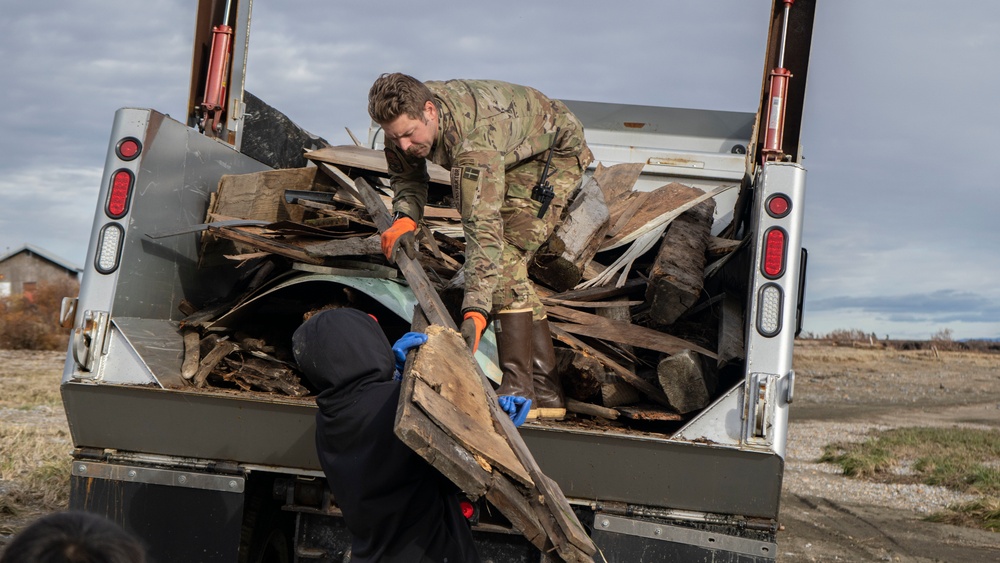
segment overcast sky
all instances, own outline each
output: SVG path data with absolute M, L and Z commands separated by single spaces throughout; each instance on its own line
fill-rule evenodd
M 948 328 L 954 337 L 1000 337 L 1000 237 L 996 228 L 1000 199 L 995 139 L 1000 123 L 1000 2 L 981 0 L 959 3 L 924 0 L 820 0 L 816 16 L 802 140 L 808 173 L 804 244 L 810 250 L 805 330 L 821 335 L 837 329 L 858 329 L 895 338 L 927 338 Z M 345 126 L 361 137 L 367 134 L 366 95 L 372 80 L 384 71 L 404 71 L 423 79 L 494 78 L 532 85 L 557 98 L 736 111 L 756 111 L 771 0 L 576 2 L 354 2 L 258 0 L 254 2 L 246 88 L 291 117 L 296 123 L 336 144 L 350 143 Z M 83 266 L 114 110 L 126 106 L 150 107 L 185 120 L 196 0 L 105 0 L 34 2 L 0 0 L 0 252 L 30 243 Z

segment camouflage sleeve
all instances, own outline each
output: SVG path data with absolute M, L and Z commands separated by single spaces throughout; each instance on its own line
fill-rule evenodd
M 424 207 L 427 199 L 429 176 L 425 159 L 418 159 L 410 158 L 399 150 L 395 145 L 386 144 L 384 151 L 390 176 L 390 185 L 393 190 L 393 212 L 405 214 L 418 222 L 422 221 Z
M 498 282 L 498 264 L 503 248 L 503 230 L 500 209 L 504 199 L 504 155 L 497 150 L 480 150 L 461 153 L 454 161 L 451 171 L 451 185 L 461 215 L 466 244 L 464 269 L 465 291 L 462 310 L 476 309 L 488 315 L 491 311 L 493 292 Z

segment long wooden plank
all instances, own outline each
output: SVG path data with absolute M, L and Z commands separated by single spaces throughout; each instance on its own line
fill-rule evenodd
M 663 352 L 669 354 L 677 353 L 683 350 L 695 351 L 716 360 L 718 356 L 713 352 L 670 334 L 626 322 L 613 320 L 589 313 L 557 305 L 547 306 L 547 312 L 551 316 L 577 323 L 578 326 L 564 326 L 567 332 L 589 336 Z
M 219 228 L 209 227 L 208 231 L 220 237 L 248 244 L 256 248 L 306 263 L 319 265 L 323 264 L 324 259 L 308 255 L 305 251 L 298 247 L 281 243 L 257 234 L 235 228 Z
M 312 160 L 375 172 L 384 176 L 388 175 L 388 167 L 385 157 L 384 151 L 349 145 L 326 147 L 305 153 L 305 158 Z M 428 171 L 431 182 L 450 186 L 450 173 L 439 165 L 428 162 Z

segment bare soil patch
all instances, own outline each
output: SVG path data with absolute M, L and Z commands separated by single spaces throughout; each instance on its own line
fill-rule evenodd
M 796 373 L 795 401 L 792 405 L 780 520 L 785 529 L 778 536 L 780 562 L 817 561 L 898 561 L 905 562 L 1000 561 L 1000 534 L 924 520 L 929 515 L 970 497 L 939 487 L 916 484 L 882 484 L 844 477 L 834 465 L 816 463 L 823 445 L 839 441 L 862 441 L 870 430 L 914 426 L 962 426 L 1000 430 L 1000 355 L 976 352 L 839 347 L 812 341 L 797 342 L 794 365 Z

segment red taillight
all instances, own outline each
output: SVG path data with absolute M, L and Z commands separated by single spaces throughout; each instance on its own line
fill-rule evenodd
M 141 144 L 138 139 L 132 137 L 128 137 L 119 142 L 116 148 L 116 154 L 121 160 L 130 161 L 136 158 L 141 153 Z
M 791 208 L 791 204 L 789 200 L 785 195 L 777 194 L 769 198 L 766 203 L 767 211 L 769 215 L 775 218 L 781 218 L 787 215 Z
M 470 501 L 466 500 L 460 500 L 460 506 L 463 517 L 469 520 L 473 518 L 475 514 L 475 507 Z
M 769 278 L 777 278 L 783 273 L 785 265 L 786 234 L 781 228 L 771 228 L 765 233 L 764 238 L 763 265 L 762 266 L 764 275 Z
M 134 177 L 130 171 L 126 169 L 119 169 L 113 174 L 107 201 L 106 214 L 113 219 L 118 219 L 122 217 L 127 213 L 133 184 Z

